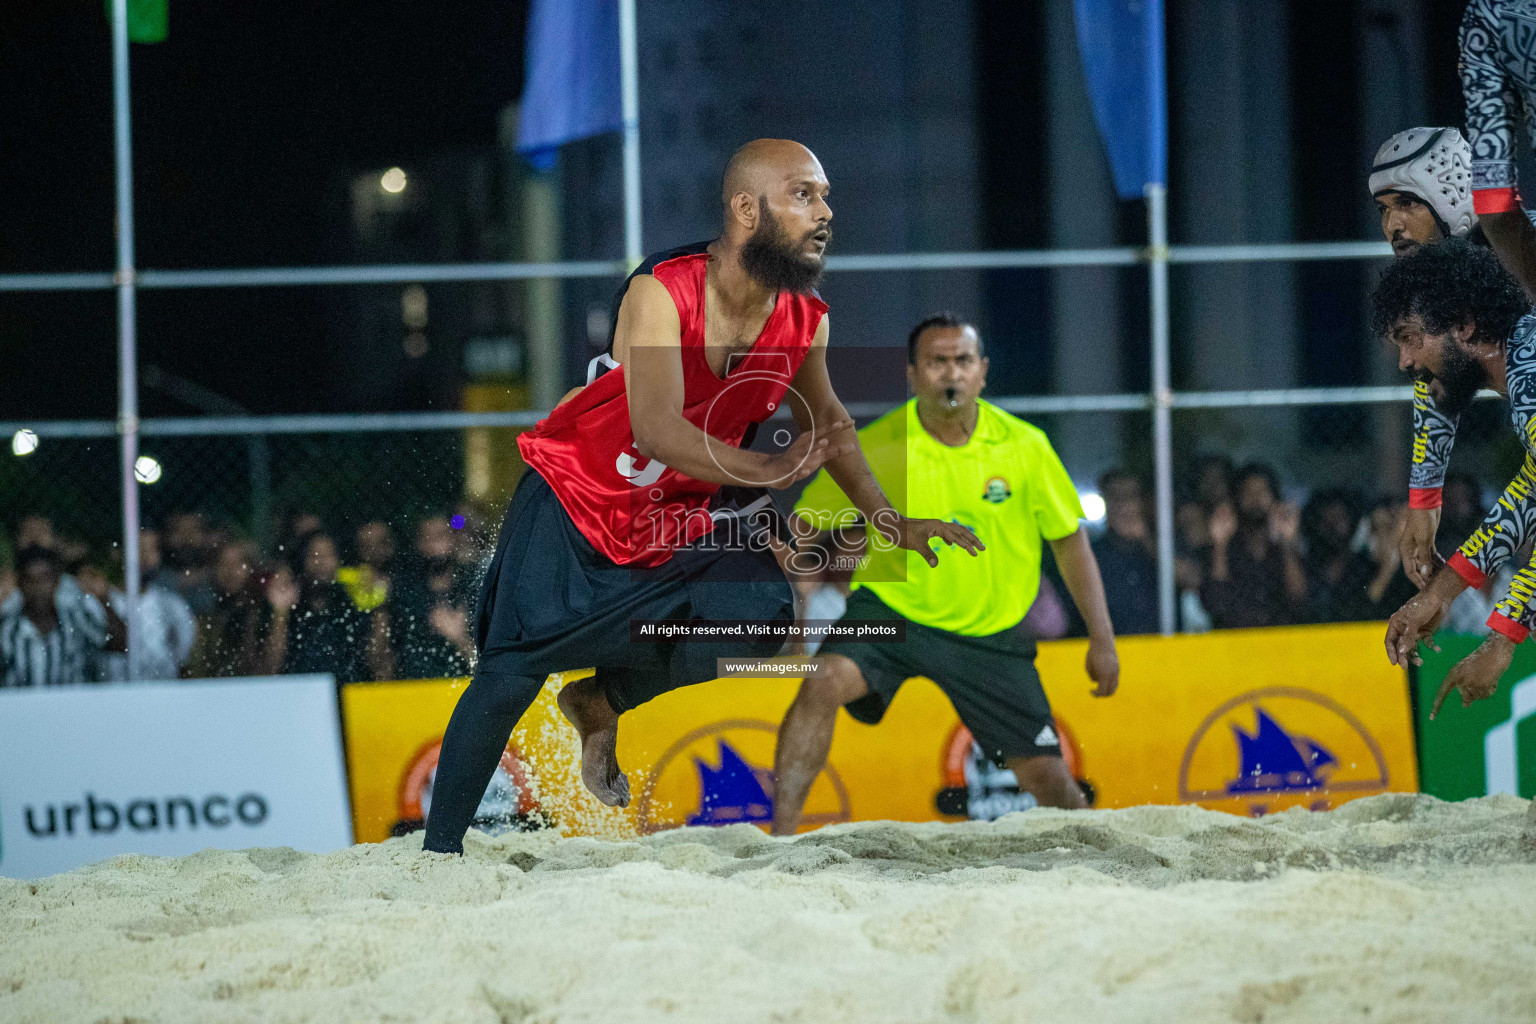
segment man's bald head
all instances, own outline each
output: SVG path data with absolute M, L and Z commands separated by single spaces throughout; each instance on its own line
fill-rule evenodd
M 723 176 L 722 201 L 727 211 L 731 208 L 734 197 L 743 194 L 755 199 L 767 194 L 773 194 L 802 179 L 825 184 L 826 178 L 818 159 L 808 148 L 792 140 L 764 138 L 749 142 L 738 149 L 729 160 Z
M 827 202 L 829 184 L 818 159 L 805 147 L 790 140 L 758 139 L 740 148 L 731 158 L 724 174 L 722 243 L 739 254 L 742 266 L 753 279 L 768 287 L 799 293 L 813 292 L 824 266 L 825 249 L 830 241 L 832 212 Z

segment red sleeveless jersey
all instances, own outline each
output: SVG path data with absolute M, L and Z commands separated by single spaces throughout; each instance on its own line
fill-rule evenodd
M 600 376 L 517 440 L 523 459 L 544 477 L 577 527 L 597 550 L 617 564 L 648 568 L 666 562 L 675 550 L 712 530 L 709 503 L 722 485 L 699 481 L 640 455 L 634 444 L 622 369 Z M 658 262 L 650 272 L 668 291 L 677 307 L 681 328 L 681 360 L 684 377 L 684 418 L 723 444 L 739 447 L 749 427 L 773 415 L 809 350 L 827 306 L 819 297 L 781 292 L 755 344 L 745 353 L 731 357 L 724 380 L 706 362 L 704 300 L 708 254 L 698 253 Z

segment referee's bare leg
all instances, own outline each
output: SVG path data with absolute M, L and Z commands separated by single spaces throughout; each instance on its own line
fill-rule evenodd
M 1041 806 L 1069 809 L 1086 809 L 1087 803 L 1083 791 L 1069 771 L 1063 758 L 1054 754 L 1029 757 L 1007 757 L 1006 764 L 1015 774 L 1020 791 L 1031 793 Z
M 779 729 L 775 754 L 772 835 L 795 835 L 810 788 L 826 764 L 838 712 L 843 705 L 868 693 L 868 687 L 858 666 L 847 657 L 834 654 L 820 658 L 825 667 L 824 674 L 805 678 Z

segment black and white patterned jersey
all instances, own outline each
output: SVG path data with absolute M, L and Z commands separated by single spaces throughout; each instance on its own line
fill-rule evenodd
M 1505 212 L 1519 208 L 1515 163 L 1514 141 L 1518 119 L 1523 118 L 1530 138 L 1536 141 L 1536 0 L 1470 0 L 1463 16 L 1460 35 L 1460 67 L 1466 112 L 1466 134 L 1472 153 L 1472 181 L 1474 208 L 1478 214 Z
M 1480 587 L 1536 535 L 1536 315 L 1528 315 L 1520 320 L 1507 343 L 1505 355 L 1509 402 L 1513 425 L 1526 451 L 1526 459 L 1476 531 L 1451 558 L 1450 565 L 1470 586 Z M 1536 557 L 1516 573 L 1506 593 L 1497 603 L 1487 625 L 1519 643 L 1536 623 Z
M 1410 507 L 1419 509 L 1438 508 L 1441 504 L 1441 492 L 1458 426 L 1458 417 L 1443 412 L 1435 402 L 1428 383 L 1420 381 L 1414 384 L 1412 459 L 1409 478 Z

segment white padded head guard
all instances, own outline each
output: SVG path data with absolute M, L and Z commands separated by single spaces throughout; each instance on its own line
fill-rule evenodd
M 1450 237 L 1465 236 L 1476 222 L 1471 191 L 1471 154 L 1469 145 L 1455 128 L 1435 128 L 1419 127 L 1400 132 L 1386 141 L 1376 154 L 1369 180 L 1369 189 L 1373 196 L 1392 191 L 1406 193 L 1426 203 L 1435 214 L 1443 231 Z

